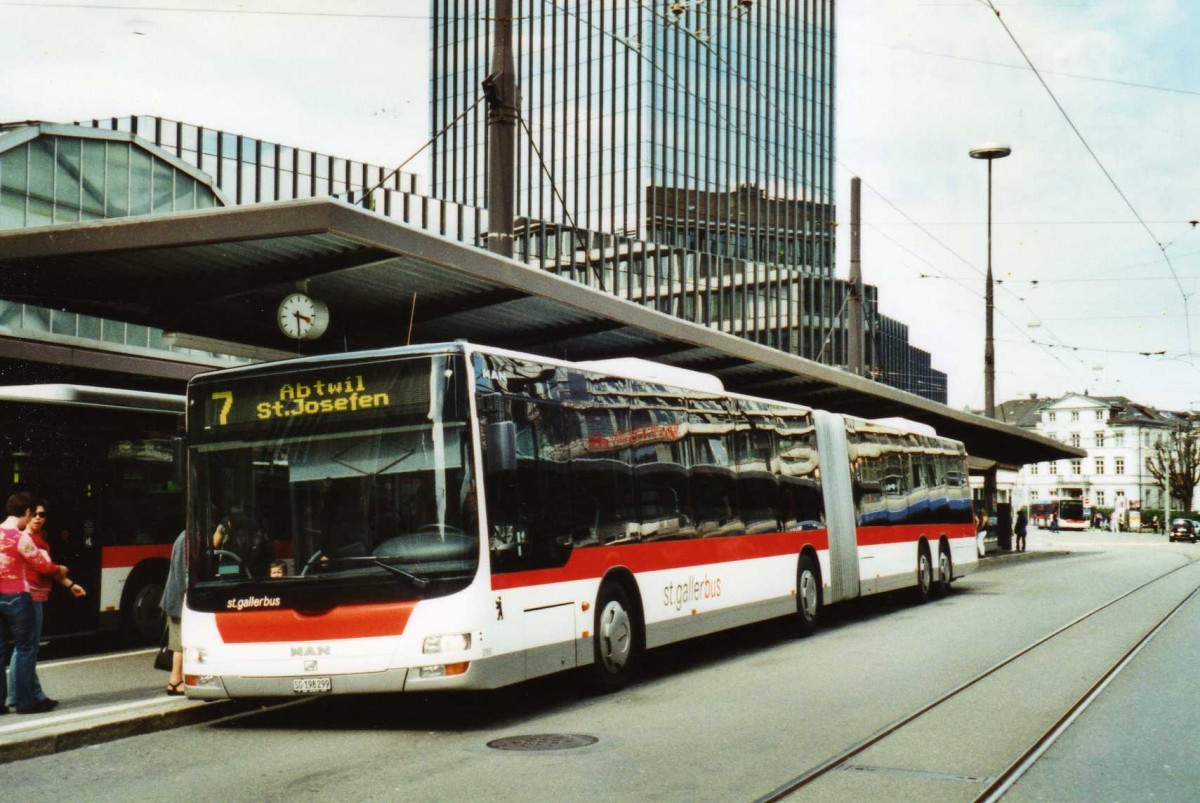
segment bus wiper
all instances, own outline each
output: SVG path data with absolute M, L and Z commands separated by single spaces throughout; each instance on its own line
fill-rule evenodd
M 419 589 L 424 589 L 428 587 L 430 583 L 428 579 L 419 577 L 391 564 L 385 562 L 377 558 L 371 558 L 371 562 L 383 568 L 392 573 L 402 577 L 408 580 Z

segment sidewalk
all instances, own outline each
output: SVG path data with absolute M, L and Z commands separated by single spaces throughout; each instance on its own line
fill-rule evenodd
M 1027 549 L 1024 553 L 1011 550 L 991 550 L 984 557 L 980 558 L 975 571 L 980 572 L 1026 562 L 1067 556 L 1072 554 L 1071 550 L 1048 547 L 1037 549 Z
M 14 712 L 0 716 L 0 764 L 74 749 L 139 734 L 159 731 L 231 716 L 252 707 L 244 703 L 223 701 L 208 703 L 164 694 L 166 674 L 151 667 L 154 650 L 135 651 L 43 662 L 39 663 L 39 675 L 48 694 L 62 702 L 56 710 L 43 714 L 18 715 Z
M 160 731 L 213 720 L 245 710 L 227 702 L 207 703 L 164 697 L 100 707 L 58 711 L 43 715 L 18 716 L 12 713 L 0 718 L 0 764 L 67 751 L 135 735 Z

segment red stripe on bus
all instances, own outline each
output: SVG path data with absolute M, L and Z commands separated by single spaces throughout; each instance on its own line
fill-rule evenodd
M 301 612 L 293 610 L 260 610 L 216 613 L 215 619 L 218 630 L 225 643 L 241 643 L 303 641 L 394 636 L 403 634 L 416 602 L 376 604 L 337 607 L 323 612 Z
M 612 566 L 624 566 L 635 573 L 688 567 L 698 565 L 746 560 L 798 553 L 806 543 L 821 551 L 828 548 L 827 530 L 811 530 L 797 532 L 717 537 L 581 548 L 576 549 L 563 567 L 492 575 L 492 590 L 500 590 L 601 577 Z
M 160 558 L 169 560 L 172 547 L 171 543 L 165 544 L 118 546 L 103 547 L 101 561 L 103 569 L 121 568 L 130 568 L 147 559 Z
M 563 567 L 492 575 L 492 590 L 502 590 L 569 581 L 600 578 L 611 566 L 624 566 L 635 573 L 794 554 L 807 544 L 820 551 L 828 548 L 828 534 L 825 529 L 799 532 L 733 536 L 581 548 L 574 551 Z M 901 543 L 914 543 L 923 535 L 932 540 L 944 534 L 951 538 L 974 537 L 973 525 L 969 524 L 903 525 L 858 528 L 858 544 L 862 547 Z
M 932 541 L 945 534 L 948 538 L 975 537 L 975 532 L 971 523 L 964 524 L 952 524 L 930 525 L 926 524 L 859 527 L 857 531 L 857 541 L 860 546 L 878 546 L 901 543 L 914 543 L 923 536 Z

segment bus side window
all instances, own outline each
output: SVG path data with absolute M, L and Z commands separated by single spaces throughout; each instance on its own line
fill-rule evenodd
M 570 430 L 572 459 L 570 465 L 571 487 L 577 491 L 571 498 L 571 503 L 580 505 L 573 518 L 576 545 L 623 543 L 641 537 L 634 495 L 630 416 L 627 407 L 594 404 L 580 411 L 565 410 Z
M 493 570 L 499 572 L 524 570 L 562 565 L 570 554 L 567 515 L 571 506 L 563 503 L 569 493 L 566 456 L 568 449 L 564 443 L 561 410 L 557 405 L 512 400 L 505 407 L 516 427 L 516 470 L 489 475 L 487 490 Z
M 736 472 L 733 462 L 734 418 L 721 402 L 701 400 L 692 404 L 689 413 L 690 478 L 697 530 L 700 537 L 745 534 L 745 525 L 741 517 L 737 492 Z

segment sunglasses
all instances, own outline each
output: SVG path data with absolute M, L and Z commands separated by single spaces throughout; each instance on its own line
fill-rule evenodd
M 47 518 L 47 512 L 43 511 L 38 511 L 33 514 L 33 518 L 40 518 L 44 519 Z

